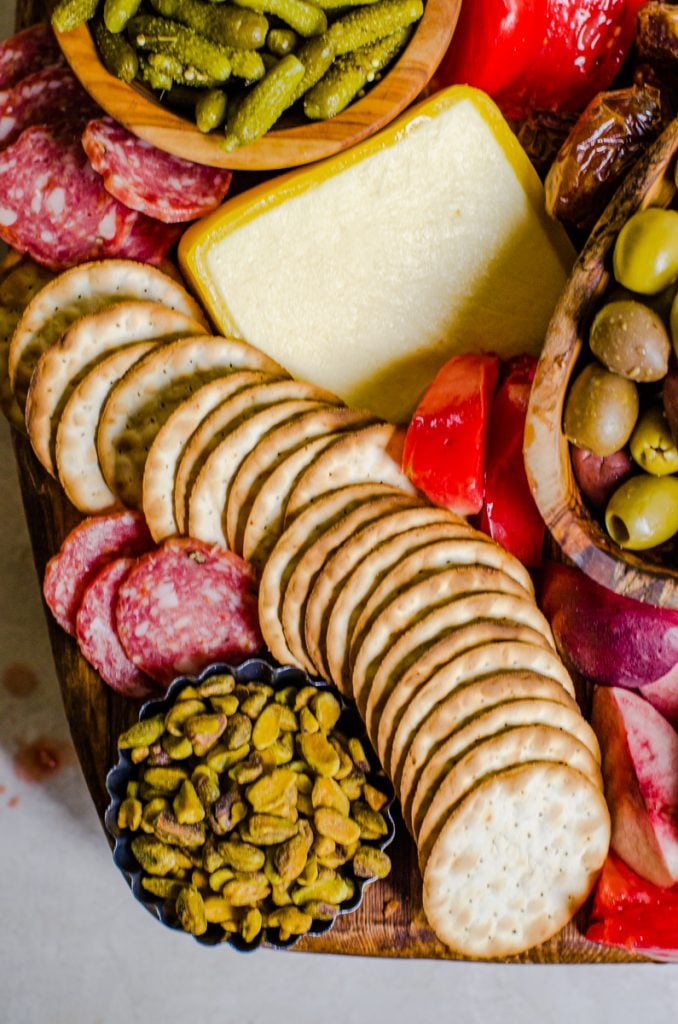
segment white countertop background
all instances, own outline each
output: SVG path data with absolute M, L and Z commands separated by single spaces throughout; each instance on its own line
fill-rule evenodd
M 562 966 L 513 966 L 321 956 L 265 951 L 243 956 L 227 948 L 208 949 L 159 925 L 136 904 L 114 864 L 70 743 L 49 646 L 40 593 L 23 516 L 7 424 L 0 423 L 0 835 L 0 1024 L 200 1024 L 207 1022 L 333 1024 L 453 1022 L 457 1024 L 512 1024 L 519 1022 L 594 1024 L 598 1022 L 662 1024 L 678 1020 L 678 968 L 649 965 Z M 23 781 L 17 774 L 14 756 L 22 746 L 42 737 L 62 745 L 64 765 L 41 783 Z M 7 685 L 17 665 L 37 679 L 32 692 L 16 697 Z M 0 39 L 13 31 L 13 0 L 0 0 Z

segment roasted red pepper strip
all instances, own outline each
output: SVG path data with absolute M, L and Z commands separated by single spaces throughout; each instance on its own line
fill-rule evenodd
M 523 439 L 528 402 L 537 362 L 532 356 L 522 356 L 508 363 L 506 377 L 496 393 L 491 410 L 485 474 L 485 502 L 481 515 L 480 528 L 527 566 L 536 567 L 541 563 L 545 531 L 544 523 L 532 497 L 524 467 L 523 450 Z
M 638 875 L 619 857 L 610 851 L 596 885 L 591 913 L 591 921 L 602 920 L 612 915 L 631 910 L 639 912 L 643 908 L 653 908 L 664 907 L 666 911 L 678 915 L 678 884 L 668 889 L 656 885 Z
M 590 925 L 586 932 L 586 937 L 589 941 L 606 945 L 623 948 L 633 953 L 668 962 L 678 962 L 678 910 L 657 907 L 646 908 L 619 912 Z
M 497 355 L 483 353 L 454 356 L 441 368 L 424 395 L 412 418 L 406 434 L 403 456 L 403 468 L 411 480 L 431 501 L 462 515 L 472 515 L 479 512 L 483 503 L 486 442 L 490 408 L 498 380 L 500 361 Z

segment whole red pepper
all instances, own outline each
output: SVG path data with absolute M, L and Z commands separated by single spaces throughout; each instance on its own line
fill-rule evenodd
M 532 496 L 525 471 L 523 455 L 523 440 L 529 395 L 536 368 L 537 360 L 529 356 L 521 356 L 508 363 L 506 375 L 495 396 L 491 409 L 485 475 L 485 501 L 480 520 L 480 528 L 527 566 L 536 567 L 541 563 L 545 533 L 544 523 Z
M 415 485 L 434 503 L 446 507 L 460 515 L 472 515 L 479 512 L 483 504 L 486 443 L 491 402 L 497 385 L 500 361 L 496 355 L 484 353 L 470 353 L 452 357 L 440 370 L 425 393 L 410 422 L 405 438 L 403 454 L 403 469 Z
M 468 83 L 491 94 L 508 118 L 521 119 L 536 111 L 578 112 L 599 92 L 609 87 L 627 56 L 634 38 L 636 12 L 647 0 L 471 0 L 465 0 L 451 44 L 437 77 L 443 84 Z

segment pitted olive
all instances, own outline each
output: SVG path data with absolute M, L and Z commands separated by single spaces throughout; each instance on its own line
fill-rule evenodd
M 563 429 L 566 436 L 573 444 L 602 456 L 610 455 L 625 446 L 633 430 L 639 413 L 639 401 L 636 385 L 628 379 L 611 372 L 594 362 L 588 365 L 573 382 L 566 400 Z
M 606 507 L 605 522 L 608 533 L 621 547 L 632 550 L 645 550 L 663 543 L 678 533 L 678 478 L 673 476 L 657 477 L 642 475 L 627 480 L 614 494 Z
M 633 215 L 626 223 L 618 235 L 613 252 L 613 266 L 615 278 L 619 283 L 637 293 L 650 295 L 658 293 L 678 278 L 678 211 L 658 208 L 648 208 Z
M 671 345 L 667 330 L 658 314 L 641 302 L 626 300 L 609 302 L 598 311 L 590 328 L 589 342 L 592 353 L 610 370 L 632 380 L 643 382 L 653 382 L 661 379 L 667 374 Z
M 642 469 L 654 476 L 664 476 L 678 471 L 678 448 L 675 443 L 668 423 L 661 408 L 652 406 L 643 413 L 637 423 L 630 440 L 630 450 L 633 458 Z

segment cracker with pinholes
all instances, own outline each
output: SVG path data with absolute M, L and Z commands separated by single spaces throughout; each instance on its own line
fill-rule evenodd
M 112 390 L 103 408 L 97 434 L 97 449 L 103 475 L 109 487 L 126 507 L 141 508 L 144 466 L 148 452 L 156 435 L 173 410 L 204 383 L 237 370 L 250 369 L 273 373 L 280 371 L 279 367 L 260 351 L 242 341 L 223 337 L 205 335 L 180 339 L 158 347 L 138 362 Z
M 102 474 L 96 444 L 97 430 L 103 407 L 113 387 L 132 366 L 155 347 L 154 342 L 139 342 L 124 347 L 101 360 L 76 386 L 63 409 L 57 428 L 55 458 L 58 478 L 72 504 L 83 513 L 92 515 L 121 506 L 121 502 L 108 485 Z
M 401 591 L 394 591 L 363 632 L 358 643 L 351 646 L 353 660 L 350 668 L 352 693 L 363 716 L 372 679 L 380 662 L 392 644 L 432 608 L 448 602 L 453 597 L 474 592 L 502 592 L 517 598 L 525 597 L 523 587 L 499 569 L 473 565 L 473 566 L 445 568 L 433 574 L 417 580 Z
M 245 529 L 256 498 L 265 482 L 286 458 L 314 438 L 337 434 L 373 420 L 369 413 L 341 407 L 320 407 L 279 426 L 265 435 L 255 446 L 239 468 L 232 482 L 227 501 L 226 518 L 226 533 L 229 547 L 239 554 L 243 554 Z
M 322 665 L 317 666 L 311 659 L 306 645 L 305 628 L 307 599 L 315 581 L 333 552 L 365 525 L 379 519 L 389 511 L 411 507 L 419 500 L 415 497 L 396 491 L 394 493 L 373 498 L 354 509 L 349 514 L 318 537 L 297 561 L 284 592 L 281 613 L 282 626 L 288 646 L 300 664 L 304 665 L 310 674 L 323 673 Z
M 483 741 L 491 739 L 517 727 L 546 726 L 570 736 L 587 750 L 587 757 L 577 750 L 577 762 L 572 757 L 562 758 L 600 784 L 600 751 L 595 734 L 578 709 L 561 702 L 532 697 L 503 702 L 461 723 L 446 736 L 430 747 L 427 759 L 415 770 L 412 761 L 407 762 L 401 778 L 399 796 L 405 821 L 412 835 L 417 837 L 427 811 L 437 792 L 445 783 L 446 777 L 460 758 Z M 514 734 L 514 740 L 520 741 L 520 734 Z M 524 749 L 532 750 L 528 742 Z
M 282 627 L 281 612 L 283 597 L 290 577 L 298 560 L 315 539 L 356 508 L 373 497 L 400 492 L 383 484 L 366 483 L 352 485 L 321 495 L 297 517 L 293 523 L 281 534 L 264 565 L 259 588 L 259 608 L 260 626 L 265 643 L 275 658 L 280 662 L 294 664 L 294 656 L 288 647 Z
M 408 673 L 396 684 L 384 708 L 382 723 L 388 712 L 388 720 L 394 724 L 387 751 L 390 776 L 399 783 L 406 754 L 416 734 L 436 707 L 459 687 L 467 686 L 470 682 L 500 672 L 530 671 L 546 677 L 561 685 L 570 696 L 574 698 L 574 688 L 568 673 L 558 655 L 543 647 L 516 641 L 499 641 L 488 643 L 456 656 L 445 663 L 418 689 L 412 691 L 412 677 Z
M 66 330 L 61 339 L 42 353 L 32 375 L 27 397 L 25 413 L 27 429 L 34 452 L 45 469 L 53 475 L 56 471 L 54 456 L 58 421 L 68 398 L 77 384 L 107 353 L 136 342 L 153 341 L 159 344 L 185 336 L 202 334 L 204 328 L 197 320 L 156 302 L 136 301 L 113 304 L 98 312 L 79 318 Z
M 280 393 L 288 392 L 288 398 L 281 397 L 263 406 L 255 407 L 247 418 L 232 429 L 220 432 L 203 461 L 189 493 L 189 533 L 199 539 L 228 546 L 226 531 L 226 509 L 233 479 L 243 461 L 261 439 L 278 424 L 293 422 L 295 418 L 310 410 L 319 411 L 326 404 L 314 397 L 315 387 L 291 380 L 279 384 Z
M 414 665 L 418 670 L 418 677 L 422 682 L 433 674 L 435 669 L 458 654 L 490 642 L 505 640 L 531 643 L 537 646 L 548 646 L 541 633 L 533 628 L 505 619 L 473 619 L 461 625 L 431 634 L 430 616 L 425 616 L 402 634 L 388 650 L 373 676 L 365 707 L 365 720 L 371 740 L 376 749 L 381 715 L 393 689 Z
M 83 264 L 61 273 L 38 291 L 28 304 L 18 324 L 10 345 L 9 370 L 11 383 L 20 409 L 24 409 L 31 377 L 41 354 L 58 340 L 76 319 L 118 302 L 140 300 L 155 301 L 185 314 L 206 326 L 205 317 L 200 307 L 181 284 L 161 271 L 149 265 L 127 260 L 104 260 Z
M 156 543 L 182 532 L 175 515 L 174 496 L 178 467 L 190 437 L 204 419 L 222 402 L 257 383 L 275 378 L 259 371 L 237 371 L 210 381 L 202 386 L 175 409 L 157 433 L 150 447 L 144 468 L 142 491 L 142 505 L 149 529 Z
M 450 526 L 461 527 L 461 533 L 467 533 L 472 529 L 465 522 L 447 510 L 423 504 L 417 499 L 412 500 L 403 495 L 404 505 L 375 519 L 373 523 L 365 526 L 343 542 L 340 547 L 328 560 L 313 585 L 307 601 L 304 629 L 309 656 L 325 678 L 332 678 L 326 651 L 330 619 L 336 603 L 345 599 L 347 616 L 359 614 L 365 594 L 374 582 L 370 572 L 365 575 L 362 589 L 356 584 L 353 591 L 354 573 L 359 573 L 362 565 L 379 548 L 392 538 L 396 538 L 414 528 L 445 523 Z M 343 639 L 337 646 L 339 659 L 346 646 Z M 353 581 L 351 587 L 345 586 L 349 580 Z M 337 668 L 336 679 L 342 675 Z
M 554 762 L 534 762 L 487 776 L 456 805 L 449 810 L 423 867 L 423 904 L 426 917 L 439 938 L 460 956 L 476 958 L 505 958 L 542 943 L 557 933 L 574 915 L 590 893 L 606 857 L 610 839 L 610 816 L 601 790 L 574 768 Z
M 408 493 L 418 493 L 400 466 L 400 459 L 403 433 L 401 429 L 390 424 L 372 424 L 342 436 L 315 460 L 299 479 L 287 502 L 285 524 L 291 522 L 296 515 L 320 495 L 355 483 L 374 482 L 398 487 Z

